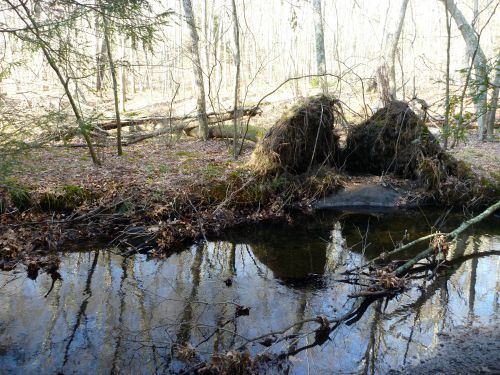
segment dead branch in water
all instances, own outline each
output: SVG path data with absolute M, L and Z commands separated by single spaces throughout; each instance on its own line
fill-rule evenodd
M 489 207 L 484 211 L 480 214 L 464 222 L 457 228 L 453 231 L 447 234 L 442 234 L 445 241 L 451 241 L 456 240 L 457 237 L 471 226 L 480 222 L 486 218 L 491 215 L 500 208 L 500 200 L 494 204 Z M 425 258 L 433 254 L 436 251 L 435 242 L 434 240 L 429 247 L 425 250 L 421 252 L 416 256 L 405 263 L 396 269 L 394 273 L 397 275 L 401 275 L 407 272 L 411 268 L 420 260 Z
M 368 288 L 368 289 L 351 295 L 350 297 L 394 295 L 404 290 L 404 282 L 409 273 L 412 269 L 421 259 L 432 258 L 428 263 L 422 267 L 427 268 L 432 266 L 436 269 L 444 264 L 451 242 L 457 239 L 457 237 L 473 225 L 479 223 L 500 208 L 500 200 L 494 204 L 478 215 L 464 222 L 457 228 L 451 232 L 447 233 L 434 233 L 430 235 L 424 236 L 405 245 L 397 248 L 376 258 L 370 262 L 354 270 L 346 272 L 346 274 L 360 273 L 365 268 L 370 276 L 369 280 L 373 283 Z M 384 260 L 393 255 L 408 249 L 426 240 L 431 240 L 429 246 L 412 258 L 403 262 L 394 261 L 383 267 L 377 266 L 374 262 L 377 260 Z M 361 285 L 358 279 L 353 282 L 354 284 Z
M 301 335 L 301 338 L 314 333 L 318 339 L 318 333 L 324 332 L 325 334 L 320 336 L 327 338 L 339 325 L 344 324 L 350 325 L 359 319 L 370 305 L 376 300 L 386 297 L 390 298 L 403 290 L 402 282 L 410 269 L 420 260 L 436 253 L 436 238 L 440 238 L 439 244 L 442 246 L 446 243 L 442 241 L 453 241 L 461 234 L 473 225 L 479 223 L 500 208 L 500 200 L 480 214 L 464 222 L 452 232 L 445 234 L 434 234 L 422 237 L 406 245 L 406 249 L 417 244 L 430 239 L 434 239 L 429 247 L 413 258 L 401 264 L 401 262 L 393 262 L 392 270 L 388 264 L 386 271 L 378 270 L 378 281 L 384 280 L 388 283 L 387 288 L 381 288 L 377 290 L 364 290 L 350 294 L 348 298 L 358 298 L 347 313 L 337 318 L 328 318 L 321 316 L 308 318 L 295 322 L 284 328 L 255 337 L 251 339 L 247 339 L 245 343 L 238 347 L 237 350 L 244 350 L 248 344 L 256 342 L 262 343 L 265 339 L 273 337 L 273 344 L 292 338 L 290 335 L 285 334 L 293 328 L 308 323 L 317 322 L 321 326 Z M 315 342 L 304 347 L 307 348 L 316 345 L 321 345 L 326 339 L 320 342 L 316 338 Z M 287 352 L 280 355 L 283 357 L 297 353 L 301 349 L 296 349 L 292 352 Z M 401 248 L 399 248 L 390 253 L 395 253 L 399 252 Z M 468 260 L 467 256 L 462 259 Z M 280 338 L 276 337 L 279 335 L 283 336 Z M 295 334 L 294 337 L 299 335 Z

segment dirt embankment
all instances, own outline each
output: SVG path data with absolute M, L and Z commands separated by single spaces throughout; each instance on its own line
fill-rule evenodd
M 500 374 L 500 326 L 498 323 L 490 326 L 469 328 L 462 328 L 450 334 L 440 334 L 441 341 L 437 349 L 431 352 L 423 358 L 418 359 L 418 362 L 400 370 L 392 370 L 388 374 L 420 374 L 424 375 L 453 374 Z
M 338 186 L 339 178 L 333 171 L 325 170 L 300 179 L 289 176 L 257 176 L 245 166 L 252 150 L 246 148 L 240 160 L 233 161 L 224 141 L 212 140 L 205 142 L 183 140 L 168 146 L 152 140 L 140 145 L 128 146 L 123 157 L 115 157 L 112 149 L 107 149 L 103 168 L 92 167 L 87 160 L 82 160 L 81 150 L 55 148 L 38 150 L 20 166 L 1 189 L 0 269 L 11 269 L 21 261 L 36 271 L 40 268 L 52 270 L 58 259 L 52 256 L 71 242 L 91 241 L 100 238 L 119 248 L 125 253 L 146 252 L 152 256 L 168 256 L 185 242 L 215 234 L 231 226 L 264 220 L 286 218 L 291 207 L 308 208 L 313 198 Z
M 167 138 L 150 139 L 140 144 L 127 146 L 124 157 L 114 156 L 114 148 L 105 148 L 100 152 L 105 165 L 101 168 L 93 167 L 80 150 L 54 147 L 35 151 L 19 165 L 15 173 L 0 184 L 0 268 L 9 269 L 22 261 L 34 270 L 39 268 L 54 269 L 54 261 L 43 258 L 63 248 L 65 243 L 104 237 L 128 254 L 142 250 L 153 256 L 167 256 L 183 242 L 214 234 L 234 225 L 276 218 L 286 218 L 292 208 L 309 210 L 313 201 L 349 184 L 352 179 L 346 172 L 382 174 L 387 182 L 387 173 L 399 179 L 410 179 L 415 194 L 438 203 L 479 204 L 491 200 L 491 193 L 470 170 L 443 151 L 436 140 L 404 102 L 396 102 L 376 113 L 364 123 L 349 130 L 345 149 L 339 149 L 339 122 L 345 123 L 339 101 L 325 96 L 304 99 L 286 112 L 267 133 L 252 154 L 252 146 L 247 146 L 238 162 L 232 159 L 225 141 L 213 140 L 205 142 L 182 140 L 173 143 Z

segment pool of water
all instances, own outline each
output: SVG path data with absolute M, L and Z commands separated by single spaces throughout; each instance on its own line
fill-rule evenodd
M 146 255 L 123 257 L 109 249 L 97 248 L 63 253 L 60 271 L 62 278 L 53 284 L 50 275 L 42 274 L 35 280 L 29 279 L 23 269 L 0 273 L 0 368 L 2 373 L 169 373 L 193 366 L 214 352 L 224 353 L 241 345 L 248 339 L 286 327 L 295 322 L 320 315 L 335 317 L 349 310 L 354 301 L 346 296 L 360 288 L 339 281 L 341 270 L 361 263 L 392 247 L 403 238 L 412 239 L 428 233 L 431 226 L 442 225 L 443 230 L 454 228 L 462 218 L 458 215 L 442 215 L 438 213 L 412 211 L 370 214 L 338 212 L 295 217 L 290 224 L 260 224 L 232 230 L 223 237 L 197 243 L 165 259 L 148 259 Z M 412 282 L 405 293 L 389 301 L 380 300 L 370 305 L 359 321 L 351 325 L 342 325 L 332 333 L 326 343 L 296 353 L 278 369 L 274 368 L 268 371 L 294 374 L 379 373 L 417 363 L 420 358 L 438 349 L 443 335 L 457 327 L 478 326 L 498 326 L 500 299 L 500 218 L 492 218 L 461 236 L 452 252 L 454 257 L 466 256 L 464 261 L 453 263 L 440 277 Z M 306 346 L 314 341 L 314 335 L 298 336 L 294 340 L 275 344 L 269 348 L 256 341 L 246 346 L 253 355 L 267 351 L 275 353 Z M 188 345 L 197 349 L 197 357 L 182 361 L 176 351 L 176 345 Z M 289 333 L 306 333 L 318 325 L 305 323 L 295 327 Z M 236 304 L 249 308 L 249 314 L 235 318 Z

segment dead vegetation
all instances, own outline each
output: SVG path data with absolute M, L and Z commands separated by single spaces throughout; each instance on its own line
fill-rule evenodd
M 299 174 L 310 170 L 312 166 L 325 165 L 333 165 L 339 148 L 338 137 L 333 133 L 335 123 L 341 115 L 339 102 L 335 98 L 324 96 L 317 96 L 302 100 L 295 105 L 287 112 L 271 127 L 262 140 L 256 147 L 250 162 L 251 167 L 260 174 L 268 174 L 283 171 L 295 174 Z
M 341 158 L 347 173 L 368 173 L 376 175 L 392 174 L 397 177 L 416 180 L 437 202 L 444 204 L 460 204 L 467 201 L 482 204 L 488 203 L 495 194 L 489 187 L 483 185 L 469 167 L 464 163 L 459 161 L 443 150 L 437 138 L 432 134 L 424 123 L 409 107 L 407 103 L 399 101 L 394 101 L 378 111 L 366 121 L 350 129 Z
M 304 179 L 292 176 L 262 176 L 251 173 L 239 162 L 232 161 L 222 141 L 197 142 L 183 140 L 169 146 L 150 140 L 147 154 L 138 146 L 128 146 L 125 155 L 120 158 L 107 154 L 105 168 L 96 168 L 80 162 L 80 153 L 78 149 L 64 150 L 38 150 L 35 158 L 26 161 L 29 174 L 21 167 L 0 188 L 1 215 L 0 238 L 0 269 L 11 269 L 18 263 L 32 262 L 36 258 L 62 250 L 66 244 L 100 238 L 119 248 L 126 254 L 145 252 L 152 256 L 168 256 L 187 241 L 219 233 L 229 227 L 246 223 L 287 217 L 287 209 L 294 207 L 308 209 L 310 203 L 319 195 L 334 191 L 341 182 L 338 175 L 327 169 L 317 170 L 314 175 Z
M 457 161 L 442 150 L 438 142 L 405 103 L 393 102 L 362 124 L 351 128 L 344 151 L 339 149 L 338 137 L 334 132 L 336 122 L 343 118 L 339 100 L 324 96 L 317 96 L 300 101 L 273 126 L 255 149 L 247 165 L 250 149 L 245 147 L 242 161 L 234 162 L 226 151 L 226 146 L 222 141 L 197 142 L 182 140 L 173 144 L 161 142 L 161 138 L 146 140 L 147 148 L 129 145 L 121 158 L 112 155 L 113 150 L 104 150 L 104 168 L 95 168 L 83 162 L 80 150 L 43 149 L 0 186 L 0 217 L 2 225 L 0 231 L 0 266 L 5 269 L 13 267 L 16 262 L 26 262 L 33 257 L 60 250 L 65 243 L 103 236 L 129 254 L 142 250 L 156 256 L 166 256 L 186 241 L 217 233 L 234 225 L 276 218 L 287 218 L 291 208 L 309 211 L 313 200 L 333 192 L 350 179 L 334 166 L 344 163 L 348 172 L 384 174 L 389 173 L 399 177 L 414 179 L 436 203 L 481 205 L 495 198 L 495 187 L 485 187 L 465 165 Z
M 423 158 L 430 156 L 439 156 L 443 154 L 439 143 L 423 124 L 416 114 L 404 102 L 394 101 L 378 111 L 366 121 L 350 129 L 343 154 L 345 161 L 345 167 L 348 172 L 368 173 L 379 175 L 391 173 L 403 178 L 417 178 L 418 165 Z

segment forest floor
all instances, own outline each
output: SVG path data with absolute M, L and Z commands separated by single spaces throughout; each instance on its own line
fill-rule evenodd
M 10 201 L 6 200 L 7 188 L 0 185 L 4 207 L 18 207 L 4 212 L 0 217 L 3 228 L 0 232 L 0 269 L 11 269 L 19 262 L 38 267 L 51 267 L 51 262 L 43 259 L 67 243 L 103 237 L 126 252 L 147 251 L 154 256 L 166 256 L 187 240 L 193 240 L 239 224 L 277 218 L 290 218 L 287 212 L 292 208 L 309 211 L 313 200 L 348 184 L 360 184 L 362 178 L 321 170 L 310 176 L 301 176 L 299 180 L 287 180 L 279 176 L 264 180 L 254 175 L 246 165 L 255 144 L 247 141 L 238 160 L 233 159 L 230 144 L 225 140 L 211 140 L 204 142 L 185 137 L 175 140 L 168 136 L 162 136 L 124 147 L 124 156 L 118 158 L 114 147 L 110 146 L 99 150 L 103 164 L 101 168 L 93 166 L 87 152 L 80 148 L 62 147 L 47 147 L 34 150 L 17 164 L 6 185 L 10 186 Z M 451 152 L 456 157 L 469 163 L 477 174 L 497 183 L 500 179 L 500 142 L 477 142 L 473 133 L 469 139 Z M 272 124 L 277 114 L 275 105 L 267 106 L 262 117 L 258 118 L 259 124 Z

